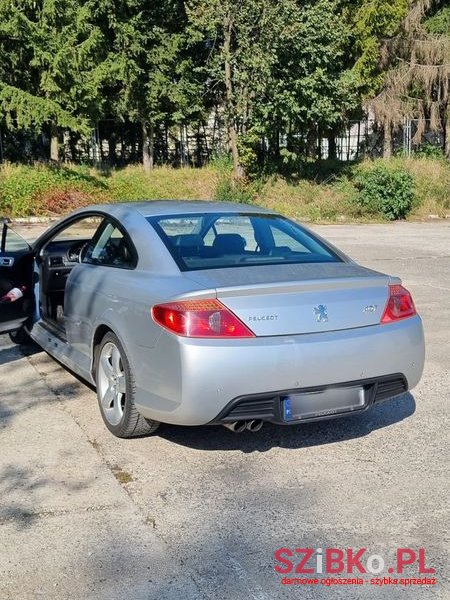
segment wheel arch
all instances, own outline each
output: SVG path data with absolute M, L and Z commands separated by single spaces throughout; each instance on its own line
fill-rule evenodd
M 91 362 L 90 367 L 90 372 L 94 382 L 95 382 L 95 375 L 96 349 L 105 335 L 109 332 L 113 333 L 120 342 L 125 350 L 126 352 L 128 344 L 124 341 L 130 338 L 130 333 L 128 329 L 126 321 L 123 320 L 123 316 L 118 313 L 115 313 L 109 309 L 93 324 L 93 333 L 91 342 L 90 357 Z M 130 358 L 127 351 L 126 353 L 129 360 Z
M 96 350 L 102 340 L 108 332 L 112 332 L 118 337 L 116 332 L 107 324 L 100 324 L 96 327 L 92 341 L 91 354 L 91 365 L 90 369 L 92 378 L 95 383 L 96 380 L 95 366 L 96 360 Z

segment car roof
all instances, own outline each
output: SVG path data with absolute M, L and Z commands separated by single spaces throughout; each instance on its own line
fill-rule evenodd
M 201 201 L 179 200 L 157 200 L 153 201 L 138 201 L 111 203 L 87 207 L 82 211 L 91 210 L 97 210 L 111 214 L 113 216 L 123 212 L 123 209 L 129 209 L 138 211 L 145 217 L 164 215 L 225 212 L 236 213 L 257 213 L 274 214 L 273 211 L 268 210 L 258 206 L 237 203 L 225 202 Z

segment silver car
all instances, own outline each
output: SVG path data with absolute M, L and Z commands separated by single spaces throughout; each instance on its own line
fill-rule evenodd
M 258 430 L 265 421 L 281 424 L 297 424 L 362 412 L 381 401 L 406 392 L 419 382 L 424 365 L 424 341 L 422 324 L 410 295 L 399 279 L 362 267 L 306 228 L 275 213 L 252 206 L 223 203 L 160 201 L 93 206 L 77 211 L 50 228 L 30 246 L 4 224 L 1 241 L 0 270 L 0 332 L 11 331 L 13 340 L 23 342 L 28 335 L 51 355 L 97 388 L 101 414 L 108 429 L 119 438 L 153 433 L 161 422 L 183 425 L 223 424 L 235 431 Z

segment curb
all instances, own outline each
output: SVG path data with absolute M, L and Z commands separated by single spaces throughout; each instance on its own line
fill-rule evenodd
M 48 223 L 53 222 L 58 220 L 63 217 L 19 217 L 17 218 L 13 218 L 12 217 L 11 222 L 21 224 L 27 224 Z

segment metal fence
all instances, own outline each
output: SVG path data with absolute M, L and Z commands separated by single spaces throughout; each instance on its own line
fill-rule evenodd
M 142 148 L 140 125 L 135 123 L 119 123 L 112 120 L 98 122 L 88 139 L 65 132 L 60 142 L 60 155 L 63 160 L 74 162 L 86 162 L 97 165 L 123 166 L 127 164 L 141 162 Z M 222 116 L 215 114 L 206 124 L 198 124 L 194 127 L 184 126 L 161 126 L 156 131 L 154 150 L 155 164 L 168 164 L 174 166 L 202 166 L 218 151 L 223 152 L 226 147 L 226 136 Z M 384 129 L 374 120 L 370 118 L 352 122 L 335 138 L 337 160 L 346 162 L 358 160 L 362 158 L 383 156 Z M 13 131 L 0 128 L 0 161 L 15 161 L 48 160 L 49 138 L 45 132 Z M 425 123 L 424 132 L 417 141 L 418 121 L 405 119 L 401 126 L 394 131 L 392 139 L 394 153 L 402 153 L 408 156 L 415 152 L 438 153 L 444 144 L 444 133 L 431 130 L 429 121 Z M 327 137 L 314 141 L 312 151 L 306 135 L 293 133 L 291 137 L 296 143 L 296 151 L 300 158 L 310 158 L 315 155 L 323 159 L 329 158 L 329 143 Z M 287 146 L 287 136 L 280 136 L 280 147 Z M 270 146 L 268 140 L 263 140 L 261 144 L 263 152 Z
M 375 158 L 383 155 L 384 132 L 382 127 L 373 119 L 366 119 L 350 122 L 344 132 L 336 138 L 336 149 L 337 159 L 343 161 L 352 161 L 368 157 Z M 444 144 L 444 131 L 431 131 L 430 121 L 426 121 L 424 131 L 419 140 L 415 139 L 419 124 L 418 120 L 405 119 L 401 126 L 395 129 L 393 133 L 393 153 L 401 153 L 408 156 L 415 152 L 428 151 L 432 152 L 434 147 L 436 152 L 442 149 Z M 328 139 L 321 139 L 321 154 L 323 158 L 328 158 Z

